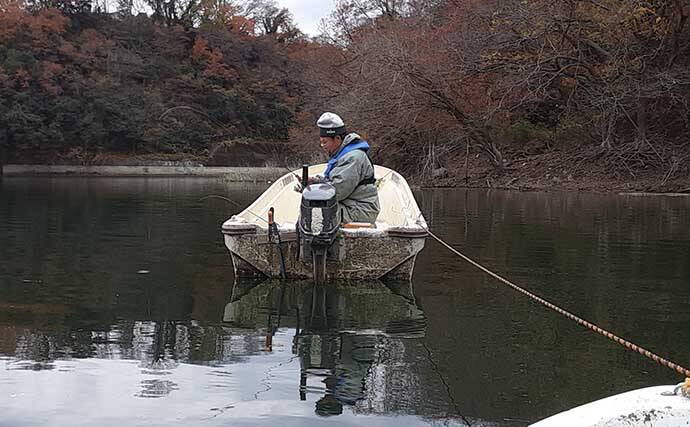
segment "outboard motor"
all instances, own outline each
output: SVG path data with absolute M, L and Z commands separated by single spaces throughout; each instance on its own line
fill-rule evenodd
M 326 277 L 326 259 L 328 251 L 335 241 L 340 224 L 338 217 L 338 208 L 335 188 L 331 184 L 323 183 L 305 185 L 307 180 L 303 173 L 303 187 L 298 225 L 300 244 L 300 259 L 305 262 L 311 261 L 313 265 L 313 273 L 316 284 L 324 284 Z

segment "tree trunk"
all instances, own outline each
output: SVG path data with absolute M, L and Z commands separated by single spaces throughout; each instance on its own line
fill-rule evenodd
M 647 109 L 649 102 L 649 98 L 644 97 L 640 97 L 638 101 L 637 108 L 637 136 L 635 142 L 635 147 L 638 151 L 647 140 L 647 132 L 648 128 L 647 117 Z
M 470 143 L 469 139 L 466 139 L 466 148 L 465 169 L 465 184 L 466 188 L 468 186 L 469 174 L 468 169 L 469 165 L 470 147 Z
M 479 147 L 484 151 L 495 170 L 501 175 L 504 171 L 503 156 L 501 152 L 489 135 L 488 132 L 483 129 L 475 129 L 470 132 L 470 136 L 474 138 L 479 143 Z
M 611 143 L 611 139 L 613 132 L 615 120 L 614 112 L 610 112 L 608 118 L 606 121 L 604 132 L 604 137 L 600 146 L 602 148 L 608 151 L 612 149 Z

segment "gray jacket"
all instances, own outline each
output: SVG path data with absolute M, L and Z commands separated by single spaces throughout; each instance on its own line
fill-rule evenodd
M 377 188 L 375 184 L 369 184 L 357 185 L 363 180 L 374 176 L 373 165 L 364 151 L 357 149 L 346 154 L 338 160 L 329 175 L 331 184 L 335 187 L 342 223 L 357 222 L 375 222 L 380 210 Z M 334 155 L 335 156 L 347 145 L 361 138 L 357 133 L 351 133 L 346 135 L 339 149 Z

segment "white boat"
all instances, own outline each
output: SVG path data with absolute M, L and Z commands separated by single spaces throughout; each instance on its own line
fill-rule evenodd
M 381 210 L 375 225 L 355 223 L 340 225 L 337 244 L 339 251 L 335 260 L 333 256 L 323 257 L 327 279 L 354 280 L 372 279 L 393 280 L 410 280 L 417 254 L 423 249 L 427 232 L 427 225 L 405 179 L 395 171 L 376 165 L 375 170 Z M 230 252 L 236 277 L 281 277 L 283 270 L 287 278 L 312 278 L 320 273 L 314 269 L 319 263 L 301 256 L 297 230 L 302 194 L 294 189 L 299 183 L 298 170 L 283 176 L 275 182 L 245 210 L 225 221 L 222 228 L 226 245 Z M 274 209 L 273 217 L 278 229 L 281 244 L 277 244 L 278 236 L 269 236 L 269 210 Z M 322 164 L 309 167 L 309 175 L 323 174 L 326 164 Z
M 595 401 L 555 415 L 533 424 L 532 427 L 619 427 L 642 426 L 669 427 L 684 426 L 690 425 L 690 398 L 683 396 L 680 392 L 680 386 L 667 385 L 650 387 L 630 391 Z

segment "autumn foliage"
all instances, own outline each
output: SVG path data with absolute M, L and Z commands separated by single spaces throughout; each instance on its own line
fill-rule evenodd
M 36 161 L 57 161 L 61 154 L 77 149 L 81 152 L 119 151 L 125 153 L 180 153 L 201 154 L 220 141 L 236 138 L 271 140 L 286 139 L 293 120 L 295 106 L 287 75 L 281 65 L 286 55 L 282 46 L 274 38 L 251 34 L 247 18 L 235 17 L 228 12 L 214 17 L 199 28 L 185 28 L 181 25 L 160 25 L 148 16 L 118 16 L 99 13 L 76 14 L 69 16 L 55 8 L 33 7 L 14 0 L 2 0 L 0 18 L 0 146 L 9 158 L 18 153 L 35 157 Z
M 146 1 L 153 14 L 134 16 L 130 5 L 110 15 L 72 0 L 27 4 L 14 0 L 0 0 L 0 144 L 8 152 L 32 150 L 56 152 L 71 147 L 94 151 L 202 153 L 218 141 L 235 138 L 313 142 L 315 118 L 325 109 L 343 114 L 351 128 L 372 139 L 376 160 L 413 174 L 428 175 L 455 159 L 481 159 L 499 176 L 511 170 L 519 159 L 554 150 L 575 153 L 582 162 L 599 161 L 617 175 L 635 177 L 641 170 L 659 170 L 665 180 L 690 171 L 690 26 L 690 5 L 684 0 L 339 0 L 324 24 L 321 36 L 308 40 L 293 24 L 289 12 L 270 0 L 229 1 L 221 0 Z
M 500 174 L 512 167 L 512 159 L 560 148 L 575 148 L 584 162 L 596 159 L 608 162 L 612 171 L 633 178 L 640 169 L 662 170 L 666 176 L 689 172 L 690 150 L 686 137 L 690 132 L 690 28 L 688 24 L 690 5 L 683 0 L 627 0 L 487 1 L 481 0 L 409 1 L 404 0 L 372 1 L 340 1 L 330 20 L 329 45 L 344 46 L 339 55 L 332 55 L 324 45 L 324 57 L 333 62 L 331 71 L 324 73 L 312 102 L 326 99 L 330 108 L 341 111 L 371 133 L 382 157 L 405 169 L 425 173 L 445 165 L 443 159 L 478 154 Z

